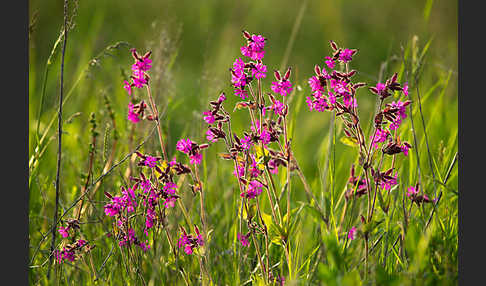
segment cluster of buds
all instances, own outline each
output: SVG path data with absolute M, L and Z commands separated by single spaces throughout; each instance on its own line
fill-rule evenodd
M 359 178 L 355 176 L 355 168 L 352 164 L 351 169 L 350 176 L 348 180 L 348 185 L 349 183 L 350 187 L 346 192 L 344 197 L 348 200 L 354 197 L 360 197 L 366 194 L 368 189 L 367 184 L 365 178 Z

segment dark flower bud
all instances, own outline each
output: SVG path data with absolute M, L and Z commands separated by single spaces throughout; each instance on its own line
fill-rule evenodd
M 291 67 L 289 67 L 284 76 L 284 80 L 288 80 L 291 74 Z
M 275 78 L 280 81 L 281 79 L 281 75 L 279 71 L 275 70 L 274 73 Z
M 319 75 L 317 76 L 321 75 L 321 70 L 319 66 L 317 65 L 315 65 L 315 71 L 316 75 Z
M 334 41 L 330 40 L 330 44 L 332 49 L 335 50 L 339 49 L 338 48 L 337 45 Z

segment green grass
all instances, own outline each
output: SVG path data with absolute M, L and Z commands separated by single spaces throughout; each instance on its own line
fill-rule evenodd
M 60 284 L 73 285 L 141 285 L 141 279 L 132 271 L 126 271 L 126 253 L 107 234 L 113 221 L 104 216 L 102 206 L 107 201 L 102 192 L 117 193 L 124 183 L 125 171 L 131 160 L 122 161 L 139 143 L 141 152 L 152 154 L 161 149 L 151 122 L 140 123 L 132 134 L 131 125 L 126 119 L 127 95 L 121 84 L 130 70 L 129 48 L 153 51 L 152 88 L 162 119 L 169 158 L 176 154 L 175 145 L 180 138 L 189 137 L 199 142 L 204 141 L 205 126 L 201 114 L 222 90 L 229 96 L 225 106 L 230 112 L 238 100 L 233 96 L 228 71 L 242 44 L 241 29 L 261 34 L 269 39 L 265 61 L 270 71 L 280 67 L 286 51 L 290 50 L 287 65 L 292 66 L 292 81 L 296 87 L 290 103 L 290 126 L 293 151 L 317 201 L 309 204 L 303 185 L 296 172 L 292 172 L 290 252 L 290 266 L 282 250 L 266 196 L 260 202 L 272 239 L 269 248 L 272 265 L 285 277 L 289 285 L 457 285 L 458 207 L 458 173 L 455 158 L 458 148 L 457 47 L 456 3 L 436 1 L 307 1 L 300 25 L 295 25 L 302 4 L 292 1 L 238 1 L 194 1 L 80 2 L 67 42 L 65 66 L 65 92 L 60 209 L 61 215 L 80 196 L 88 166 L 90 135 L 89 115 L 94 112 L 96 116 L 98 135 L 91 183 L 104 173 L 104 166 L 113 151 L 113 164 L 120 162 L 103 180 L 93 199 L 96 210 L 82 219 L 81 234 L 97 246 L 82 259 L 56 268 L 49 282 L 46 277 L 50 242 L 49 227 L 52 223 L 55 197 L 57 105 L 59 93 L 60 54 L 62 42 L 53 50 L 62 24 L 62 5 L 54 1 L 29 1 L 30 12 L 38 11 L 38 22 L 30 39 L 29 60 L 29 282 L 34 285 Z M 346 203 L 344 194 L 351 164 L 358 165 L 358 149 L 342 143 L 343 125 L 331 112 L 308 112 L 304 97 L 311 95 L 307 80 L 313 73 L 313 66 L 330 53 L 328 40 L 334 40 L 341 46 L 360 49 L 351 67 L 358 70 L 357 80 L 373 84 L 399 71 L 399 82 L 409 81 L 412 105 L 399 131 L 400 138 L 413 144 L 408 157 L 397 157 L 399 186 L 376 202 L 374 221 L 381 222 L 371 230 L 368 274 L 364 266 L 364 239 L 347 241 L 345 232 L 352 226 L 360 225 L 359 214 L 366 214 L 367 204 L 366 197 Z M 263 282 L 253 244 L 238 257 L 236 234 L 238 230 L 239 190 L 233 175 L 233 162 L 221 160 L 218 155 L 226 150 L 218 143 L 205 151 L 200 175 L 205 187 L 205 206 L 211 235 L 208 243 L 210 273 L 216 285 L 258 285 Z M 197 257 L 181 255 L 176 262 L 170 252 L 165 233 L 150 237 L 152 249 L 141 257 L 139 266 L 141 274 L 148 285 L 185 285 L 177 266 L 183 266 L 191 283 L 198 284 L 201 271 Z M 413 206 L 410 217 L 404 217 L 404 208 L 410 208 L 405 188 L 421 181 L 421 188 L 432 198 L 441 193 L 441 200 L 434 212 L 434 205 Z M 375 108 L 375 97 L 364 88 L 358 92 L 359 112 L 366 137 L 371 131 L 369 124 Z M 186 180 L 182 188 L 182 202 L 188 211 L 189 220 L 200 225 L 199 198 L 193 196 Z M 193 227 L 176 207 L 169 216 L 169 232 L 174 241 L 179 235 L 178 225 Z M 287 180 L 284 167 L 274 178 L 283 210 L 287 207 L 286 195 L 282 190 Z M 243 111 L 232 112 L 234 130 L 241 133 L 249 120 Z M 315 204 L 319 204 L 329 221 L 329 229 L 321 219 Z M 103 96 L 109 99 L 116 124 L 115 129 Z M 292 47 L 288 48 L 293 28 L 298 27 Z M 269 89 L 271 79 L 263 80 L 264 88 Z M 112 149 L 116 131 L 118 138 L 116 149 Z M 387 214 L 381 207 L 390 202 Z M 258 243 L 263 246 L 265 241 L 260 237 Z

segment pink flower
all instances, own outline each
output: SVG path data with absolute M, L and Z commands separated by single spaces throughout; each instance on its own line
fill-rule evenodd
M 380 187 L 388 191 L 392 188 L 391 187 L 398 184 L 397 181 L 397 175 L 393 176 L 390 178 L 383 178 L 380 182 Z
M 352 240 L 356 239 L 357 235 L 357 231 L 356 227 L 353 226 L 349 231 L 348 234 L 348 239 L 352 241 Z
M 193 142 L 189 139 L 182 139 L 177 142 L 176 147 L 177 150 L 187 154 L 188 153 L 192 150 L 192 146 Z
M 132 84 L 129 82 L 125 80 L 124 81 L 124 90 L 125 88 L 130 96 L 132 93 Z
M 408 156 L 408 152 L 410 148 L 411 147 L 407 144 L 404 144 L 401 146 L 400 147 L 402 151 L 405 156 Z
M 382 95 L 385 91 L 386 89 L 386 85 L 382 83 L 377 83 L 376 88 L 378 92 L 378 94 Z
M 267 66 L 262 64 L 263 63 L 257 63 L 253 69 L 252 67 L 252 76 L 256 78 L 257 79 L 266 78 Z
M 211 111 L 208 110 L 208 111 L 203 112 L 204 117 L 204 121 L 205 121 L 209 124 L 210 124 L 214 123 L 215 119 L 215 118 Z
M 274 110 L 275 115 L 283 115 L 283 111 L 284 107 L 283 103 L 278 100 L 275 100 L 275 101 L 272 106 L 272 110 Z
M 332 58 L 328 56 L 327 55 L 326 60 L 325 62 L 327 66 L 331 69 L 333 69 L 335 65 L 335 63 L 332 59 Z
M 248 96 L 247 91 L 243 89 L 238 88 L 236 89 L 235 90 L 235 95 L 239 96 L 242 100 L 245 100 Z
M 140 115 L 135 112 L 134 111 L 134 105 L 130 102 L 128 105 L 128 120 L 132 121 L 133 123 L 137 123 L 141 120 L 139 116 Z
M 390 124 L 390 128 L 391 130 L 395 130 L 398 129 L 398 128 L 401 123 L 403 119 L 407 117 L 406 112 L 406 107 L 405 103 L 398 100 L 397 102 L 393 102 L 389 105 L 393 108 L 397 108 L 398 110 L 397 114 L 396 115 L 396 119 L 392 122 Z
M 408 188 L 407 191 L 407 197 L 410 197 L 419 193 L 418 189 L 416 189 L 416 188 L 412 186 Z
M 239 241 L 242 245 L 242 246 L 247 247 L 249 246 L 249 242 L 247 236 L 245 235 L 243 235 L 239 233 L 238 232 L 237 237 Z
M 377 128 L 376 131 L 373 141 L 373 147 L 376 149 L 378 149 L 378 145 L 377 143 L 385 142 L 388 137 L 390 134 L 390 132 L 389 131 L 385 129 Z M 370 137 L 373 138 L 373 137 L 374 136 Z
M 345 49 L 340 53 L 339 58 L 342 62 L 346 63 L 352 60 L 352 57 L 356 51 L 355 50 Z
M 409 92 L 409 89 L 408 82 L 406 82 L 403 87 L 403 92 L 405 96 L 408 96 Z
M 155 167 L 157 162 L 159 159 L 155 157 L 150 156 L 146 156 L 146 157 L 143 163 L 145 164 L 143 165 L 150 167 L 148 168 L 153 168 Z
M 289 80 L 282 80 L 284 81 L 272 82 L 271 90 L 283 96 L 287 96 L 293 90 L 292 85 Z
M 324 87 L 321 84 L 321 83 L 318 76 L 312 76 L 308 81 L 310 88 L 311 86 L 312 91 L 324 91 Z
M 195 164 L 197 165 L 201 163 L 202 159 L 202 155 L 201 153 L 197 153 L 195 154 L 190 156 L 190 164 Z
M 61 235 L 63 238 L 67 238 L 69 235 L 69 231 L 68 233 L 69 228 L 66 228 L 61 226 L 58 230 L 58 231 Z
M 239 58 L 237 58 L 233 64 L 233 70 L 236 74 L 240 75 L 244 73 L 244 71 L 245 63 Z
M 206 139 L 210 142 L 217 142 L 217 140 L 214 133 L 209 129 L 206 132 Z
M 164 207 L 166 208 L 170 208 L 175 206 L 175 202 L 177 198 L 175 197 L 171 197 L 167 198 L 164 202 Z
M 171 195 L 175 194 L 175 193 L 177 189 L 177 185 L 175 183 L 171 182 L 167 182 L 164 186 L 163 188 L 164 192 L 168 194 L 173 194 Z
M 241 140 L 242 146 L 245 150 L 249 150 L 253 145 L 253 143 L 251 139 L 251 137 L 247 136 L 246 136 L 242 139 Z
M 256 197 L 261 194 L 263 185 L 258 181 L 254 180 L 250 182 L 247 188 L 244 192 L 240 194 L 241 197 L 245 197 L 249 199 L 252 199 Z

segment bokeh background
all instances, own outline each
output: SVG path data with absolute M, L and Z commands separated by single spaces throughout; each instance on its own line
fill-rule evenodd
M 79 195 L 82 173 L 86 170 L 89 139 L 89 114 L 95 112 L 99 121 L 99 131 L 108 144 L 111 133 L 103 103 L 103 93 L 110 98 L 115 114 L 121 142 L 115 156 L 117 161 L 132 149 L 128 139 L 130 126 L 126 119 L 128 98 L 122 82 L 130 72 L 131 58 L 128 48 L 133 47 L 142 52 L 152 49 L 154 94 L 161 110 L 167 107 L 164 117 L 164 128 L 169 133 L 169 154 L 174 154 L 176 141 L 185 135 L 199 142 L 204 140 L 205 125 L 201 113 L 207 109 L 209 100 L 215 99 L 224 90 L 229 98 L 228 106 L 237 101 L 231 91 L 229 69 L 236 57 L 240 57 L 239 48 L 243 43 L 242 30 L 267 37 L 265 63 L 270 70 L 292 68 L 292 81 L 297 89 L 291 102 L 295 124 L 293 128 L 294 151 L 308 179 L 321 195 L 319 172 L 327 162 L 331 113 L 309 113 L 304 98 L 311 93 L 306 80 L 313 75 L 314 64 L 324 64 L 324 57 L 330 54 L 329 40 L 333 40 L 343 47 L 360 49 L 351 66 L 358 71 L 357 79 L 373 85 L 399 71 L 403 49 L 413 43 L 421 51 L 430 40 L 419 84 L 422 94 L 423 109 L 429 135 L 430 150 L 437 159 L 437 168 L 442 170 L 457 149 L 457 1 L 409 0 L 273 1 L 219 1 L 213 0 L 121 1 L 106 0 L 71 2 L 70 11 L 75 11 L 73 28 L 68 35 L 65 65 L 65 88 L 70 97 L 64 107 L 64 117 L 69 121 L 64 125 L 61 205 L 67 206 Z M 55 126 L 47 129 L 51 120 L 56 117 L 59 92 L 60 47 L 53 53 L 43 96 L 46 64 L 62 27 L 63 1 L 43 1 L 29 0 L 29 67 L 29 158 L 43 151 L 35 166 L 29 166 L 31 254 L 39 238 L 38 231 L 46 231 L 52 217 L 56 159 Z M 219 146 L 206 154 L 204 170 L 207 180 L 218 179 L 223 184 L 231 184 L 231 174 L 222 174 L 225 161 L 208 164 L 223 147 Z M 347 169 L 356 159 L 356 152 L 338 140 L 336 146 L 337 169 Z M 211 209 L 224 211 L 224 203 L 219 197 L 231 198 L 233 185 L 226 189 L 213 188 L 208 198 Z M 369 118 L 374 109 L 376 99 L 364 89 L 357 94 L 363 118 Z M 337 189 L 343 190 L 349 172 L 336 172 Z M 144 146 L 144 150 L 158 150 L 155 137 Z M 150 128 L 148 124 L 140 128 L 136 141 L 141 140 Z M 126 41 L 108 53 L 98 57 L 107 46 Z M 429 163 L 423 158 L 421 163 L 424 174 L 430 172 Z M 415 171 L 407 171 L 406 181 L 415 181 Z M 247 120 L 235 118 L 237 128 L 243 128 Z M 225 222 L 231 218 L 221 218 L 221 227 L 214 232 L 224 232 Z M 269 72 L 263 84 L 269 89 L 272 76 Z M 303 192 L 295 192 L 294 199 L 306 200 Z M 98 146 L 98 155 L 106 156 L 104 146 Z M 410 142 L 414 139 L 408 132 L 403 139 Z M 411 85 L 411 95 L 415 99 L 416 86 Z M 39 147 L 38 142 L 44 133 L 46 138 Z M 421 136 L 419 149 L 426 147 Z M 101 165 L 95 168 L 95 175 L 101 172 Z M 457 182 L 455 175 L 450 181 Z

